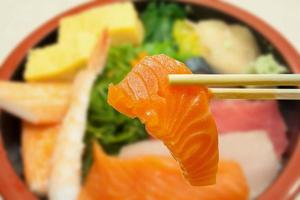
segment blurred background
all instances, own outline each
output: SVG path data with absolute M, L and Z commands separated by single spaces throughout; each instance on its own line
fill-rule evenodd
M 1 29 L 0 34 L 0 63 L 2 63 L 4 59 L 13 48 L 28 34 L 53 16 L 67 9 L 88 1 L 89 0 L 50 0 L 46 1 L 36 0 L 28 0 L 24 1 L 18 0 L 0 0 L 0 27 L 6 27 Z M 282 33 L 298 50 L 300 53 L 300 17 L 299 12 L 300 4 L 300 0 L 223 0 L 236 5 L 247 10 L 260 17 L 266 21 Z
M 46 22 L 44 23 L 58 14 L 61 13 L 71 8 L 92 0 L 27 0 L 22 2 L 21 0 L 0 0 L 0 24 L 3 29 L 0 31 L 0 68 L 1 64 L 7 56 L 27 36 L 33 31 Z M 300 16 L 299 16 L 300 0 L 219 0 L 219 1 L 225 1 L 236 6 L 247 10 L 254 15 L 260 17 L 284 35 L 295 47 L 300 54 Z M 129 71 L 131 68 L 129 63 L 136 60 L 135 58 L 140 58 L 138 56 L 142 55 L 143 56 L 144 54 L 138 54 L 138 53 L 143 53 L 145 45 L 136 52 L 133 45 L 125 46 L 125 50 L 130 53 L 130 56 L 124 53 L 124 54 L 122 48 L 116 48 L 113 50 L 118 53 L 113 54 L 115 56 L 108 59 L 108 61 L 114 61 L 115 60 L 121 61 L 116 64 L 111 62 L 113 64 L 107 64 L 107 66 L 111 66 L 95 84 L 97 87 L 94 87 L 95 95 L 92 100 L 93 102 L 97 102 L 97 104 L 91 104 L 94 110 L 106 110 L 102 108 L 109 108 L 113 112 L 112 108 L 106 103 L 107 84 L 116 80 L 127 73 L 126 71 L 121 71 L 122 74 L 117 76 L 110 75 L 112 71 L 117 71 L 119 69 L 114 67 L 119 67 L 121 69 L 125 65 Z M 251 38 L 246 38 L 245 41 L 242 40 L 240 42 L 237 42 L 237 47 L 242 47 L 242 49 L 253 50 L 253 58 L 248 59 L 243 57 L 243 54 L 240 55 L 238 51 L 227 51 L 228 45 L 227 40 L 222 40 L 222 38 L 217 36 L 220 35 L 220 31 L 222 33 L 222 28 L 216 28 L 218 34 L 208 34 L 208 35 L 213 35 L 218 39 L 222 40 L 221 42 L 215 42 L 217 44 L 216 48 L 214 46 L 211 49 L 226 49 L 215 57 L 216 59 L 213 58 L 212 61 L 221 60 L 221 61 L 214 65 L 213 63 L 211 66 L 206 63 L 203 55 L 200 55 L 199 49 L 196 48 L 198 59 L 202 59 L 202 62 L 200 64 L 195 62 L 199 68 L 204 66 L 208 69 L 212 66 L 212 69 L 220 63 L 222 68 L 224 61 L 228 61 L 225 58 L 229 57 L 229 62 L 226 62 L 230 64 L 223 68 L 229 68 L 224 70 L 225 73 L 229 73 L 229 70 L 231 70 L 232 64 L 231 60 L 238 61 L 240 56 L 243 64 L 236 65 L 240 67 L 237 69 L 239 72 L 244 72 L 243 67 L 247 67 L 249 63 L 251 63 L 257 59 L 259 60 L 258 57 L 265 55 L 260 55 L 259 51 L 255 40 L 251 40 Z M 258 183 L 266 184 L 263 182 L 268 179 L 268 183 L 265 185 L 267 186 L 272 183 L 274 177 L 278 175 L 281 164 L 283 164 L 283 167 L 288 158 L 289 159 L 289 155 L 281 154 L 279 159 L 276 156 L 276 149 L 268 148 L 272 150 L 266 151 L 268 153 L 268 156 L 264 156 L 264 154 L 261 154 L 261 151 L 259 151 L 259 154 L 253 151 L 254 155 L 263 155 L 260 158 L 263 158 L 263 161 L 269 158 L 270 163 L 257 162 L 262 166 L 259 170 L 269 169 L 265 171 L 268 172 L 271 171 L 271 175 L 269 176 L 268 173 L 256 173 L 255 171 L 256 176 L 253 177 L 258 177 L 262 179 L 257 180 Z M 281 112 L 278 110 L 277 102 L 274 102 L 274 104 L 267 104 L 265 101 L 261 108 L 266 108 L 266 110 L 272 110 L 273 109 L 278 112 L 278 118 L 276 120 L 273 120 L 274 123 L 279 124 L 281 123 L 282 130 L 279 131 L 282 133 L 283 140 L 281 140 L 285 146 L 286 135 L 285 135 L 286 130 L 283 122 L 281 123 Z M 136 134 L 139 133 L 140 130 L 144 131 L 142 133 L 146 135 L 144 128 L 142 126 L 139 127 L 131 121 L 122 120 L 125 122 L 121 124 L 124 127 L 127 126 L 137 127 L 135 134 L 138 142 L 140 139 L 145 139 Z M 58 57 L 60 61 L 62 60 L 63 62 L 65 57 L 69 57 L 64 55 L 69 54 L 70 47 L 73 47 L 75 45 L 63 46 L 68 48 L 62 48 L 67 51 L 55 51 L 55 54 L 50 53 L 46 55 L 60 55 Z M 161 8 L 155 6 L 150 10 L 151 14 L 147 16 L 145 21 L 149 19 L 151 20 L 156 18 L 156 22 L 160 23 L 160 15 L 155 12 Z M 94 134 L 91 138 L 94 137 L 96 138 L 94 135 L 99 134 L 99 135 L 109 129 L 100 129 L 103 123 L 95 120 L 91 127 L 93 127 L 96 124 L 97 128 L 89 132 L 94 132 L 92 134 Z M 39 72 L 37 74 L 39 74 L 41 78 L 43 70 L 40 69 L 44 68 L 45 60 L 47 61 L 47 59 L 36 59 L 41 62 L 35 65 L 38 66 L 35 70 Z M 159 46 L 156 48 L 160 50 L 165 50 L 172 46 L 170 43 L 165 43 L 166 45 L 160 46 L 161 41 L 156 41 L 154 40 L 150 42 L 148 41 L 147 45 L 156 42 L 156 45 L 159 44 Z M 226 149 L 229 149 L 229 152 L 237 152 L 236 149 L 238 149 L 240 153 L 241 148 L 231 148 L 231 143 L 228 143 L 221 152 L 225 152 Z M 119 131 L 119 128 L 115 128 L 117 126 L 114 124 L 109 124 L 111 128 L 112 126 L 116 126 L 110 130 L 112 130 L 111 132 L 108 132 L 108 135 L 111 133 L 120 132 L 122 135 L 125 131 Z M 269 140 L 271 139 L 267 137 L 263 140 L 261 138 L 258 140 L 270 143 L 260 143 L 263 147 L 272 147 L 271 145 L 268 146 L 264 144 L 271 144 Z M 176 27 L 172 20 L 166 21 L 165 24 L 171 24 L 170 29 L 169 30 L 173 30 L 175 32 L 173 28 Z M 259 132 L 255 134 L 265 135 L 269 130 L 263 125 L 263 132 Z M 70 62 L 72 63 L 64 67 L 73 66 L 74 63 L 79 65 L 76 59 L 77 57 L 74 60 L 72 58 Z M 236 144 L 242 143 L 244 145 L 244 142 L 240 142 L 240 138 L 236 139 L 234 134 L 233 138 L 236 140 L 232 140 Z M 252 169 L 256 170 L 256 167 L 250 168 L 248 175 L 248 168 L 247 168 L 248 177 L 252 177 Z M 179 42 L 174 40 L 171 44 L 177 44 L 173 45 L 173 50 L 178 47 Z M 112 146 L 107 145 L 107 149 L 111 148 L 110 153 L 117 152 L 116 148 L 111 148 Z M 191 41 L 198 41 L 197 39 L 200 36 L 196 35 L 196 40 L 189 41 L 188 45 L 184 45 L 189 47 L 193 46 Z M 275 62 L 273 57 L 271 57 L 271 60 L 274 61 L 271 66 L 282 67 Z M 255 127 L 252 126 L 250 130 L 256 130 L 258 125 L 253 123 Z M 21 162 L 19 156 L 14 166 L 22 166 L 17 163 L 19 161 Z M 257 186 L 255 181 L 254 187 L 250 189 L 262 188 L 260 185 Z M 242 161 L 246 160 L 247 162 L 249 159 L 247 156 L 242 156 Z M 107 116 L 101 112 L 94 112 L 97 115 Z M 295 184 L 295 187 L 291 187 L 291 191 L 297 189 L 298 183 Z M 275 118 L 273 114 L 271 118 L 269 115 L 264 115 L 267 119 Z M 261 54 L 270 53 L 272 50 L 266 50 L 266 52 L 263 51 Z M 266 120 L 263 118 L 260 120 L 261 124 L 264 124 Z M 231 58 L 227 53 L 229 52 L 235 55 Z M 128 140 L 134 137 L 129 134 L 129 137 L 124 139 Z M 47 67 L 51 69 L 53 63 L 49 62 L 50 64 Z M 129 142 L 127 141 L 119 146 L 123 146 L 124 144 L 129 145 Z M 185 37 L 186 35 L 179 35 L 181 38 L 189 38 L 189 37 Z M 123 18 L 116 18 L 117 23 L 123 20 L 119 20 Z M 112 120 L 117 121 L 118 117 L 112 117 Z M 90 21 L 95 18 L 93 14 L 91 18 L 88 18 Z M 76 24 L 82 25 L 83 23 L 76 21 Z M 269 179 L 261 176 L 267 174 Z M 107 12 L 107 13 L 113 13 L 114 17 L 117 12 Z M 283 71 L 278 70 L 278 73 L 287 72 L 284 70 Z M 227 111 L 221 111 L 226 114 L 225 118 L 227 118 Z M 66 75 L 58 71 L 58 75 Z M 252 120 L 253 116 L 248 116 L 248 119 Z M 179 56 L 178 49 L 176 51 L 176 56 Z M 150 26 L 155 27 L 155 31 L 152 32 L 157 33 L 156 26 Z M 163 9 L 162 12 L 164 16 L 166 12 Z M 65 38 L 69 38 L 70 35 L 68 33 Z M 247 105 L 254 105 L 249 101 Z M 89 118 L 87 119 L 88 123 L 92 121 Z M 246 73 L 259 73 L 250 71 Z M 248 163 L 245 166 L 255 166 L 255 162 L 254 165 L 248 165 Z M 97 95 L 101 93 L 97 91 L 106 91 L 102 92 L 101 95 Z M 289 106 L 284 109 L 287 109 L 293 108 Z M 209 0 L 209 1 L 215 2 L 218 0 Z M 169 31 L 171 39 L 172 31 Z M 85 40 L 83 46 L 87 46 Z M 269 66 L 265 64 L 266 61 L 263 62 L 264 66 Z M 293 145 L 289 145 L 289 151 Z M 111 19 L 113 17 L 109 16 L 110 18 L 105 18 L 105 19 Z M 229 49 L 232 44 L 229 42 Z M 251 152 L 246 149 L 244 152 Z M 255 64 L 253 64 L 253 70 L 255 68 Z M 110 78 L 110 77 L 117 77 L 116 79 Z M 59 65 L 54 66 L 58 68 L 57 66 L 60 67 L 60 62 Z M 84 58 L 86 63 L 87 57 Z M 224 118 L 219 121 L 223 122 Z M 257 196 L 261 191 L 256 193 Z M 133 11 L 131 13 L 136 13 L 136 11 Z M 178 28 L 176 30 L 181 30 L 181 28 Z M 119 32 L 120 34 L 124 34 L 123 32 Z M 235 36 L 239 36 L 239 32 Z M 64 54 L 62 52 L 67 52 L 67 54 Z M 18 93 L 14 91 L 10 93 Z M 230 107 L 228 109 L 235 110 Z M 106 117 L 99 118 L 101 120 Z M 274 136 L 280 135 L 276 133 Z M 23 146 L 25 142 L 21 142 Z M 121 6 L 122 12 L 124 9 Z M 105 20 L 105 22 L 110 21 L 110 20 Z M 283 105 L 288 105 L 289 102 Z M 269 105 L 274 105 L 270 108 Z M 247 145 L 252 148 L 252 145 Z M 205 73 L 212 73 L 207 71 Z M 176 7 L 180 9 L 180 6 Z M 93 26 L 95 23 L 91 23 Z M 71 30 L 67 28 L 65 30 Z M 247 46 L 243 48 L 245 44 Z M 263 73 L 269 73 L 268 71 Z M 216 108 L 215 110 L 221 110 Z M 247 111 L 243 111 L 245 114 Z M 257 141 L 254 141 L 255 145 Z M 286 150 L 282 150 L 281 153 Z M 20 174 L 22 169 L 20 168 Z M 0 200 L 2 200 L 0 194 Z M 208 38 L 213 37 L 213 36 L 210 36 Z M 189 60 L 186 58 L 185 61 Z M 240 107 L 241 105 L 236 104 Z M 284 106 L 280 105 L 281 108 Z M 262 113 L 266 112 L 263 110 Z M 98 1 L 103 1 L 103 0 L 98 0 Z M 176 17 L 171 17 L 175 19 Z M 194 39 L 195 37 L 190 37 Z M 81 48 L 74 49 L 77 50 Z M 229 122 L 228 124 L 233 124 Z M 267 43 L 264 46 L 267 46 Z M 201 46 L 198 44 L 198 47 Z M 4 89 L 1 89 L 2 92 Z M 270 126 L 273 129 L 273 126 Z M 267 168 L 264 168 L 265 165 Z M 293 174 L 293 177 L 296 176 Z M 144 25 L 148 23 L 144 23 Z M 175 53 L 171 51 L 171 53 Z M 196 61 L 200 61 L 196 59 Z M 274 70 L 272 68 L 269 69 Z M 247 115 L 245 119 L 247 119 Z M 295 121 L 295 123 L 299 123 Z M 293 137 L 289 135 L 289 137 Z M 253 180 L 256 181 L 255 178 Z M 257 148 L 258 149 L 261 150 L 261 149 Z

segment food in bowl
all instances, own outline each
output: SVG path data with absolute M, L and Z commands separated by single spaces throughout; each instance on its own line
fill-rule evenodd
M 39 51 L 34 56 L 30 56 L 26 66 L 25 79 L 28 83 L 24 84 L 38 84 L 46 82 L 72 82 L 78 71 L 85 68 L 89 55 L 100 36 L 102 30 L 106 27 L 113 42 L 117 38 L 109 50 L 106 67 L 95 83 L 91 93 L 85 137 L 86 147 L 83 162 L 83 173 L 89 177 L 92 152 L 92 142 L 96 140 L 102 147 L 107 154 L 118 155 L 119 150 L 130 144 L 142 140 L 151 140 L 147 134 L 142 123 L 137 120 L 128 118 L 113 110 L 106 102 L 108 83 L 119 83 L 132 68 L 147 56 L 163 53 L 188 64 L 192 69 L 198 72 L 221 73 L 233 73 L 232 69 L 227 69 L 208 57 L 210 51 L 219 51 L 220 58 L 228 59 L 226 49 L 231 53 L 231 48 L 242 51 L 250 46 L 249 51 L 254 51 L 253 56 L 246 59 L 239 57 L 244 62 L 236 72 L 246 72 L 247 68 L 259 58 L 259 51 L 251 32 L 243 26 L 243 31 L 247 32 L 245 41 L 241 40 L 235 41 L 215 39 L 221 42 L 212 47 L 206 40 L 214 40 L 202 34 L 197 28 L 198 23 L 205 24 L 206 20 L 194 21 L 186 19 L 186 10 L 175 4 L 150 4 L 147 9 L 139 15 L 131 3 L 110 5 L 74 16 L 68 17 L 69 22 L 65 24 L 71 28 L 65 28 L 67 36 L 59 37 L 57 44 L 59 51 L 53 50 L 46 47 L 33 51 Z M 239 178 L 246 174 L 251 196 L 255 197 L 268 186 L 277 174 L 280 167 L 280 158 L 286 147 L 286 128 L 276 102 L 272 102 L 272 106 L 267 102 L 237 101 L 223 101 L 212 103 L 215 108 L 215 115 L 220 117 L 220 122 L 216 124 L 223 138 L 222 133 L 232 134 L 232 146 L 246 136 L 253 135 L 254 140 L 266 142 L 261 146 L 268 147 L 265 151 L 267 156 L 273 158 L 269 169 L 256 168 L 257 171 L 247 172 L 242 161 L 226 152 L 226 159 L 234 159 L 243 170 Z M 56 123 L 48 121 L 41 123 L 35 121 L 30 118 L 30 107 L 36 106 L 30 103 L 22 105 L 11 104 L 21 106 L 15 110 L 9 110 L 6 104 L 0 106 L 24 120 L 24 128 L 28 134 L 24 134 L 23 145 L 29 147 L 23 153 L 25 175 L 29 187 L 35 192 L 44 196 L 48 191 L 47 186 L 51 168 L 50 164 L 40 167 L 37 161 L 42 157 L 46 164 L 51 162 L 52 152 L 56 145 L 55 140 L 60 128 L 55 131 L 55 127 L 59 127 L 67 110 L 62 111 L 55 117 Z M 100 9 L 120 9 L 125 12 L 124 16 L 130 15 L 130 28 L 124 27 L 120 21 L 126 18 L 115 19 L 116 21 L 111 27 L 106 25 L 100 19 L 105 19 L 104 13 L 96 14 Z M 265 124 L 279 124 L 278 129 L 273 130 L 266 125 L 251 121 L 253 118 L 245 113 L 257 109 L 257 113 L 264 113 L 261 117 L 271 122 Z M 260 176 L 261 170 L 267 170 L 271 173 L 259 182 L 249 184 L 249 177 Z M 29 158 L 33 158 L 32 153 L 38 144 L 42 144 L 41 151 L 43 155 L 32 162 L 24 162 Z M 40 169 L 45 176 L 42 181 L 33 179 L 38 176 L 29 173 L 37 173 Z M 254 191 L 250 185 L 261 184 L 260 191 Z M 85 19 L 92 19 L 96 22 L 87 26 Z M 222 30 L 216 29 L 216 37 L 220 37 Z M 244 116 L 242 110 L 239 114 L 229 112 L 237 112 L 244 105 Z M 282 70 L 274 70 L 266 73 L 285 72 Z M 236 120 L 244 122 L 241 126 L 237 126 Z M 227 128 L 222 129 L 223 120 L 229 120 L 223 125 Z M 236 153 L 236 149 L 231 150 L 225 147 L 229 152 Z M 273 116 L 274 112 L 277 117 L 274 119 L 267 116 Z M 251 132 L 257 129 L 261 130 L 255 134 Z M 205 25 L 200 29 L 208 30 Z M 71 56 L 65 61 L 66 57 L 61 55 Z M 67 98 L 70 93 L 65 90 Z M 46 135 L 51 133 L 52 139 Z M 45 139 L 36 136 L 43 135 Z M 243 155 L 248 155 L 246 149 Z M 23 114 L 22 110 L 29 110 Z M 64 20 L 62 20 L 61 27 L 62 29 Z M 276 67 L 282 67 L 279 63 Z M 259 156 L 259 152 L 253 155 Z M 26 172 L 26 168 L 32 170 Z M 229 110 L 225 110 L 227 105 Z M 261 122 L 260 118 L 255 118 Z M 39 134 L 33 130 L 38 130 Z M 25 125 L 29 122 L 30 126 Z

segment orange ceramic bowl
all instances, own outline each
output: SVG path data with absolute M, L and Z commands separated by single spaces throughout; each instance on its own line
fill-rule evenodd
M 277 31 L 261 20 L 245 11 L 228 4 L 215 0 L 180 0 L 181 4 L 189 4 L 193 11 L 193 18 L 220 18 L 226 21 L 233 22 L 239 22 L 249 27 L 254 33 L 263 52 L 270 51 L 282 62 L 289 66 L 291 71 L 295 73 L 300 73 L 300 57 L 297 52 Z M 18 126 L 18 120 L 4 113 L 0 119 L 1 128 L 0 147 L 0 194 L 7 200 L 15 200 L 20 199 L 25 200 L 38 199 L 28 189 L 23 181 L 22 176 L 19 172 L 16 160 L 20 162 L 19 143 L 20 130 Z M 285 167 L 273 183 L 259 198 L 263 200 L 284 199 L 292 199 L 300 189 L 300 141 L 299 137 L 300 125 L 296 116 L 300 114 L 300 103 L 295 101 L 283 103 L 286 111 L 284 116 L 289 128 L 288 135 L 290 139 L 290 145 L 285 157 Z M 53 18 L 35 31 L 26 38 L 12 51 L 3 64 L 0 70 L 0 80 L 20 79 L 26 56 L 28 51 L 35 46 L 50 43 L 55 41 L 59 19 L 67 15 L 76 13 L 97 6 L 118 1 L 116 0 L 102 0 L 88 3 L 81 5 Z M 138 9 L 143 9 L 147 2 L 136 2 Z

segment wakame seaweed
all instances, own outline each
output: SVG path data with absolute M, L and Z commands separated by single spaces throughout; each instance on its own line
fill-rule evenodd
M 172 34 L 173 26 L 176 20 L 185 18 L 186 17 L 186 13 L 184 9 L 178 5 L 176 4 L 164 3 L 166 2 L 153 1 L 148 5 L 146 9 L 141 15 L 141 19 L 143 23 L 145 31 L 145 41 L 146 43 L 151 42 L 166 42 L 164 41 L 174 42 L 174 40 Z
M 91 149 L 93 140 L 99 142 L 105 151 L 110 154 L 116 154 L 122 146 L 148 137 L 143 124 L 137 119 L 131 119 L 115 110 L 107 103 L 108 86 L 111 82 L 115 84 L 121 81 L 130 70 L 131 68 L 130 61 L 136 58 L 138 52 L 132 44 L 126 44 L 119 46 L 110 48 L 106 66 L 101 76 L 99 76 L 94 85 L 91 92 L 90 103 L 88 113 L 88 117 L 85 137 L 86 149 L 83 160 L 83 174 L 85 176 L 92 162 L 92 153 Z
M 121 81 L 130 70 L 131 68 L 130 61 L 136 58 L 137 52 L 133 46 L 129 44 L 111 48 L 109 52 L 107 64 L 102 75 L 98 77 L 92 89 L 89 109 L 88 114 L 88 121 L 86 129 L 86 141 L 89 142 L 96 139 L 102 146 L 107 153 L 113 154 L 118 153 L 118 151 L 123 145 L 147 138 L 147 134 L 142 124 L 136 119 L 129 118 L 113 109 L 107 102 L 108 85 L 111 83 L 115 84 Z

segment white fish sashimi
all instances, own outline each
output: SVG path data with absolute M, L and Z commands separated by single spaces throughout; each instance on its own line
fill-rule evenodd
M 85 129 L 90 93 L 92 87 L 95 80 L 104 67 L 107 55 L 109 43 L 107 33 L 105 32 L 94 50 L 87 68 L 79 72 L 74 81 L 70 105 L 59 132 L 54 151 L 52 163 L 52 169 L 50 177 L 49 194 L 50 200 L 76 200 L 80 190 L 81 180 L 81 163 L 84 146 L 83 144 L 83 140 Z
M 243 169 L 248 181 L 250 188 L 250 195 L 251 199 L 255 198 L 265 190 L 276 177 L 281 167 L 280 161 L 276 155 L 271 141 L 268 135 L 265 131 L 251 131 L 246 133 L 244 132 L 238 132 L 226 134 L 220 136 L 219 141 L 220 159 L 231 159 L 236 161 L 240 164 Z
M 151 140 L 146 140 L 139 142 L 138 142 L 131 144 L 125 146 L 120 150 L 119 157 L 126 158 L 130 158 L 139 156 L 152 155 L 167 156 L 171 156 L 170 152 L 169 151 L 165 145 L 160 141 L 158 140 L 153 139 Z

